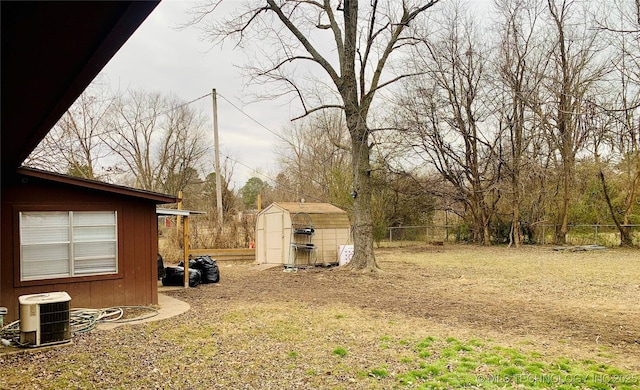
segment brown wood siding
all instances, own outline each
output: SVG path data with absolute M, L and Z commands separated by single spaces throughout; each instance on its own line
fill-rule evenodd
M 134 218 L 134 214 L 123 215 L 123 236 L 131 238 L 135 229 L 133 225 Z M 135 264 L 131 261 L 125 261 L 123 265 L 124 280 L 131 280 L 135 281 Z M 124 300 L 128 302 L 132 302 L 136 300 L 135 287 L 131 287 L 127 284 L 121 292 L 124 296 Z M 122 241 L 123 249 L 123 253 L 130 253 L 135 255 L 135 247 L 136 245 L 135 236 L 134 239 L 126 239 Z
M 3 188 L 2 193 L 1 226 L 0 293 L 0 306 L 7 307 L 9 313 L 5 320 L 12 321 L 18 318 L 18 297 L 22 295 L 58 291 L 66 291 L 71 297 L 71 307 L 99 308 L 157 304 L 157 217 L 155 211 L 155 202 L 148 200 L 129 197 L 106 192 L 79 189 L 72 186 L 32 178 L 24 182 L 19 182 L 8 188 Z M 19 245 L 17 213 L 23 209 L 59 210 L 63 211 L 83 209 L 110 210 L 118 210 L 118 247 L 119 265 L 118 274 L 101 277 L 54 279 L 26 283 L 19 280 L 19 272 L 14 270 L 19 261 Z

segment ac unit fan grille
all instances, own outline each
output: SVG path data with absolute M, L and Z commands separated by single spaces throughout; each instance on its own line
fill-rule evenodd
M 41 304 L 40 307 L 40 340 L 41 344 L 53 343 L 68 340 L 71 338 L 70 331 L 70 301 L 60 302 Z

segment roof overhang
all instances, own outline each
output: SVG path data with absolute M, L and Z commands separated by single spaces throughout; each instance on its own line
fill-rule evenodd
M 65 184 L 81 188 L 105 192 L 151 201 L 157 204 L 175 203 L 178 201 L 178 197 L 165 194 L 112 184 L 77 177 L 50 172 L 27 167 L 22 167 L 17 170 L 17 174 L 27 177 L 36 178 Z
M 156 213 L 157 215 L 161 215 L 168 216 L 166 215 L 176 216 L 180 216 L 187 217 L 191 215 L 199 215 L 206 214 L 206 212 L 202 211 L 186 210 L 170 209 L 158 208 L 156 209 Z
M 1 1 L 1 60 L 2 105 L 1 118 L 1 154 L 3 175 L 14 172 L 91 82 L 158 4 L 158 1 Z
M 285 210 L 291 213 L 323 214 L 348 214 L 345 210 L 339 208 L 329 203 L 311 202 L 275 202 L 266 209 L 272 206 Z

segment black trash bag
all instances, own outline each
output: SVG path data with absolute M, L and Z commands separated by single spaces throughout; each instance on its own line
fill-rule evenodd
M 199 270 L 195 269 L 189 269 L 189 286 L 191 287 L 195 287 L 201 284 L 202 274 Z M 183 269 L 183 273 L 184 275 L 184 271 Z
M 165 267 L 165 275 L 162 279 L 163 286 L 184 286 L 184 267 Z
M 162 280 L 163 286 L 184 286 L 184 267 L 180 266 L 175 267 L 165 267 L 166 275 Z M 189 287 L 195 287 L 201 284 L 201 272 L 196 269 L 189 269 Z
M 199 270 L 202 276 L 201 281 L 202 284 L 217 283 L 220 281 L 219 267 L 218 267 L 215 259 L 213 259 L 209 256 L 202 256 L 195 258 L 189 258 L 189 268 Z M 184 262 L 180 262 L 177 266 L 184 266 Z
M 158 253 L 157 256 L 157 260 L 158 280 L 159 280 L 167 275 L 166 274 L 162 256 Z
M 199 269 L 199 268 L 195 259 L 190 257 L 189 262 L 189 268 L 192 269 Z M 184 261 L 182 261 L 178 263 L 178 267 L 184 267 Z
M 219 283 L 220 279 L 219 269 L 215 259 L 208 256 L 203 256 L 195 259 L 196 265 L 196 269 L 200 270 L 202 274 L 202 284 L 215 283 Z

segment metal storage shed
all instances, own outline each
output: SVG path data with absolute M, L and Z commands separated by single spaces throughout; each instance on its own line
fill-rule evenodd
M 273 203 L 258 214 L 256 225 L 256 262 L 262 264 L 283 264 L 284 266 L 297 267 L 320 265 L 326 266 L 338 263 L 338 246 L 351 244 L 350 227 L 350 222 L 346 211 L 327 203 L 307 203 L 284 202 Z

